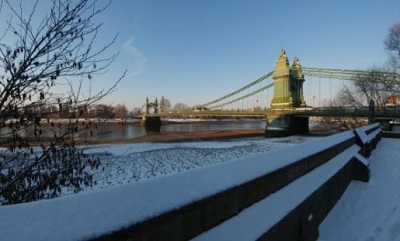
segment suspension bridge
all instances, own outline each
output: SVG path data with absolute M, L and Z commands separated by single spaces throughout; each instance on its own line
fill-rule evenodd
M 342 81 L 340 87 L 344 85 L 343 81 L 369 81 L 386 84 L 400 83 L 400 74 L 395 72 L 386 72 L 327 68 L 302 67 L 297 56 L 290 65 L 286 52 L 282 49 L 277 60 L 275 69 L 248 84 L 225 95 L 205 103 L 196 108 L 177 110 L 164 110 L 157 101 L 151 103 L 147 98 L 142 122 L 147 126 L 161 125 L 160 117 L 242 117 L 263 117 L 267 119 L 267 131 L 271 136 L 288 134 L 308 132 L 308 120 L 310 116 L 353 117 L 366 117 L 373 118 L 373 116 L 388 117 L 400 117 L 400 110 L 390 110 L 380 111 L 374 106 L 367 106 L 360 108 L 348 108 L 341 106 L 334 106 L 331 101 L 335 90 L 339 89 L 337 82 L 333 84 L 332 80 Z M 313 86 L 309 79 L 318 79 L 318 84 Z M 326 103 L 328 95 L 330 104 Z M 314 102 L 317 97 L 317 104 Z

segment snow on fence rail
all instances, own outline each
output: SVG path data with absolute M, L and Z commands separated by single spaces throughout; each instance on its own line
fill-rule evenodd
M 374 124 L 358 128 L 354 130 L 356 134 L 356 140 L 357 144 L 363 149 L 361 151 L 363 156 L 368 157 L 369 157 L 373 149 L 374 149 L 381 138 L 382 132 L 382 130 L 379 124 L 380 123 L 374 123 Z
M 250 206 L 264 199 L 268 199 L 280 190 L 333 159 L 339 154 L 355 146 L 356 138 L 354 131 L 346 132 L 282 149 L 212 166 L 116 187 L 87 193 L 82 193 L 50 200 L 0 207 L 0 237 L 5 240 L 152 240 L 186 240 L 194 237 L 233 217 Z M 353 171 L 353 164 L 349 167 Z M 346 182 L 342 185 L 347 187 Z
M 360 148 L 355 144 L 327 162 L 289 184 L 270 196 L 254 204 L 237 215 L 210 230 L 205 232 L 194 238 L 194 241 L 209 240 L 228 240 L 232 241 L 239 240 L 272 240 L 276 241 L 297 240 L 317 240 L 318 234 L 318 226 L 336 203 L 351 180 L 353 176 L 353 163 L 352 159 Z

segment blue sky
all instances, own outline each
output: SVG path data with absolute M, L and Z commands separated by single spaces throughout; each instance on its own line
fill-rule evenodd
M 365 69 L 383 64 L 387 57 L 383 43 L 390 26 L 400 21 L 400 0 L 334 0 L 279 1 L 263 0 L 114 0 L 111 5 L 97 20 L 104 23 L 99 39 L 99 44 L 111 39 L 114 34 L 120 33 L 112 51 L 120 51 L 120 56 L 105 75 L 97 77 L 97 87 L 108 87 L 125 69 L 129 69 L 127 76 L 119 85 L 117 91 L 102 101 L 114 104 L 125 103 L 129 109 L 143 105 L 147 96 L 150 100 L 163 95 L 173 104 L 180 102 L 190 105 L 200 104 L 219 97 L 252 81 L 272 70 L 281 49 L 285 49 L 290 61 L 297 55 L 302 66 L 356 69 Z

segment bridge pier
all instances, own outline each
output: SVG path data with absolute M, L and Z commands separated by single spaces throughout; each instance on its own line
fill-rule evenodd
M 300 116 L 280 114 L 272 114 L 267 116 L 267 124 L 265 134 L 266 137 L 282 137 L 291 135 L 302 134 L 307 134 L 309 131 L 309 118 L 306 116 Z
M 146 132 L 160 132 L 161 126 L 161 118 L 158 116 L 148 116 L 144 115 L 143 117 L 142 115 L 141 126 L 143 126 L 145 128 Z

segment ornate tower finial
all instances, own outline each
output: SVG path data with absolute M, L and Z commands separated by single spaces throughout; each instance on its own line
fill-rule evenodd
M 278 58 L 278 60 L 282 58 L 286 58 L 286 53 L 284 49 L 282 48 L 280 52 L 280 54 Z
M 296 57 L 298 56 L 294 57 L 292 67 L 301 68 L 301 67 L 298 57 Z
M 282 49 L 277 60 L 276 64 L 275 73 L 274 71 L 274 76 L 285 75 L 289 75 L 289 63 L 288 59 L 286 55 L 286 52 Z

